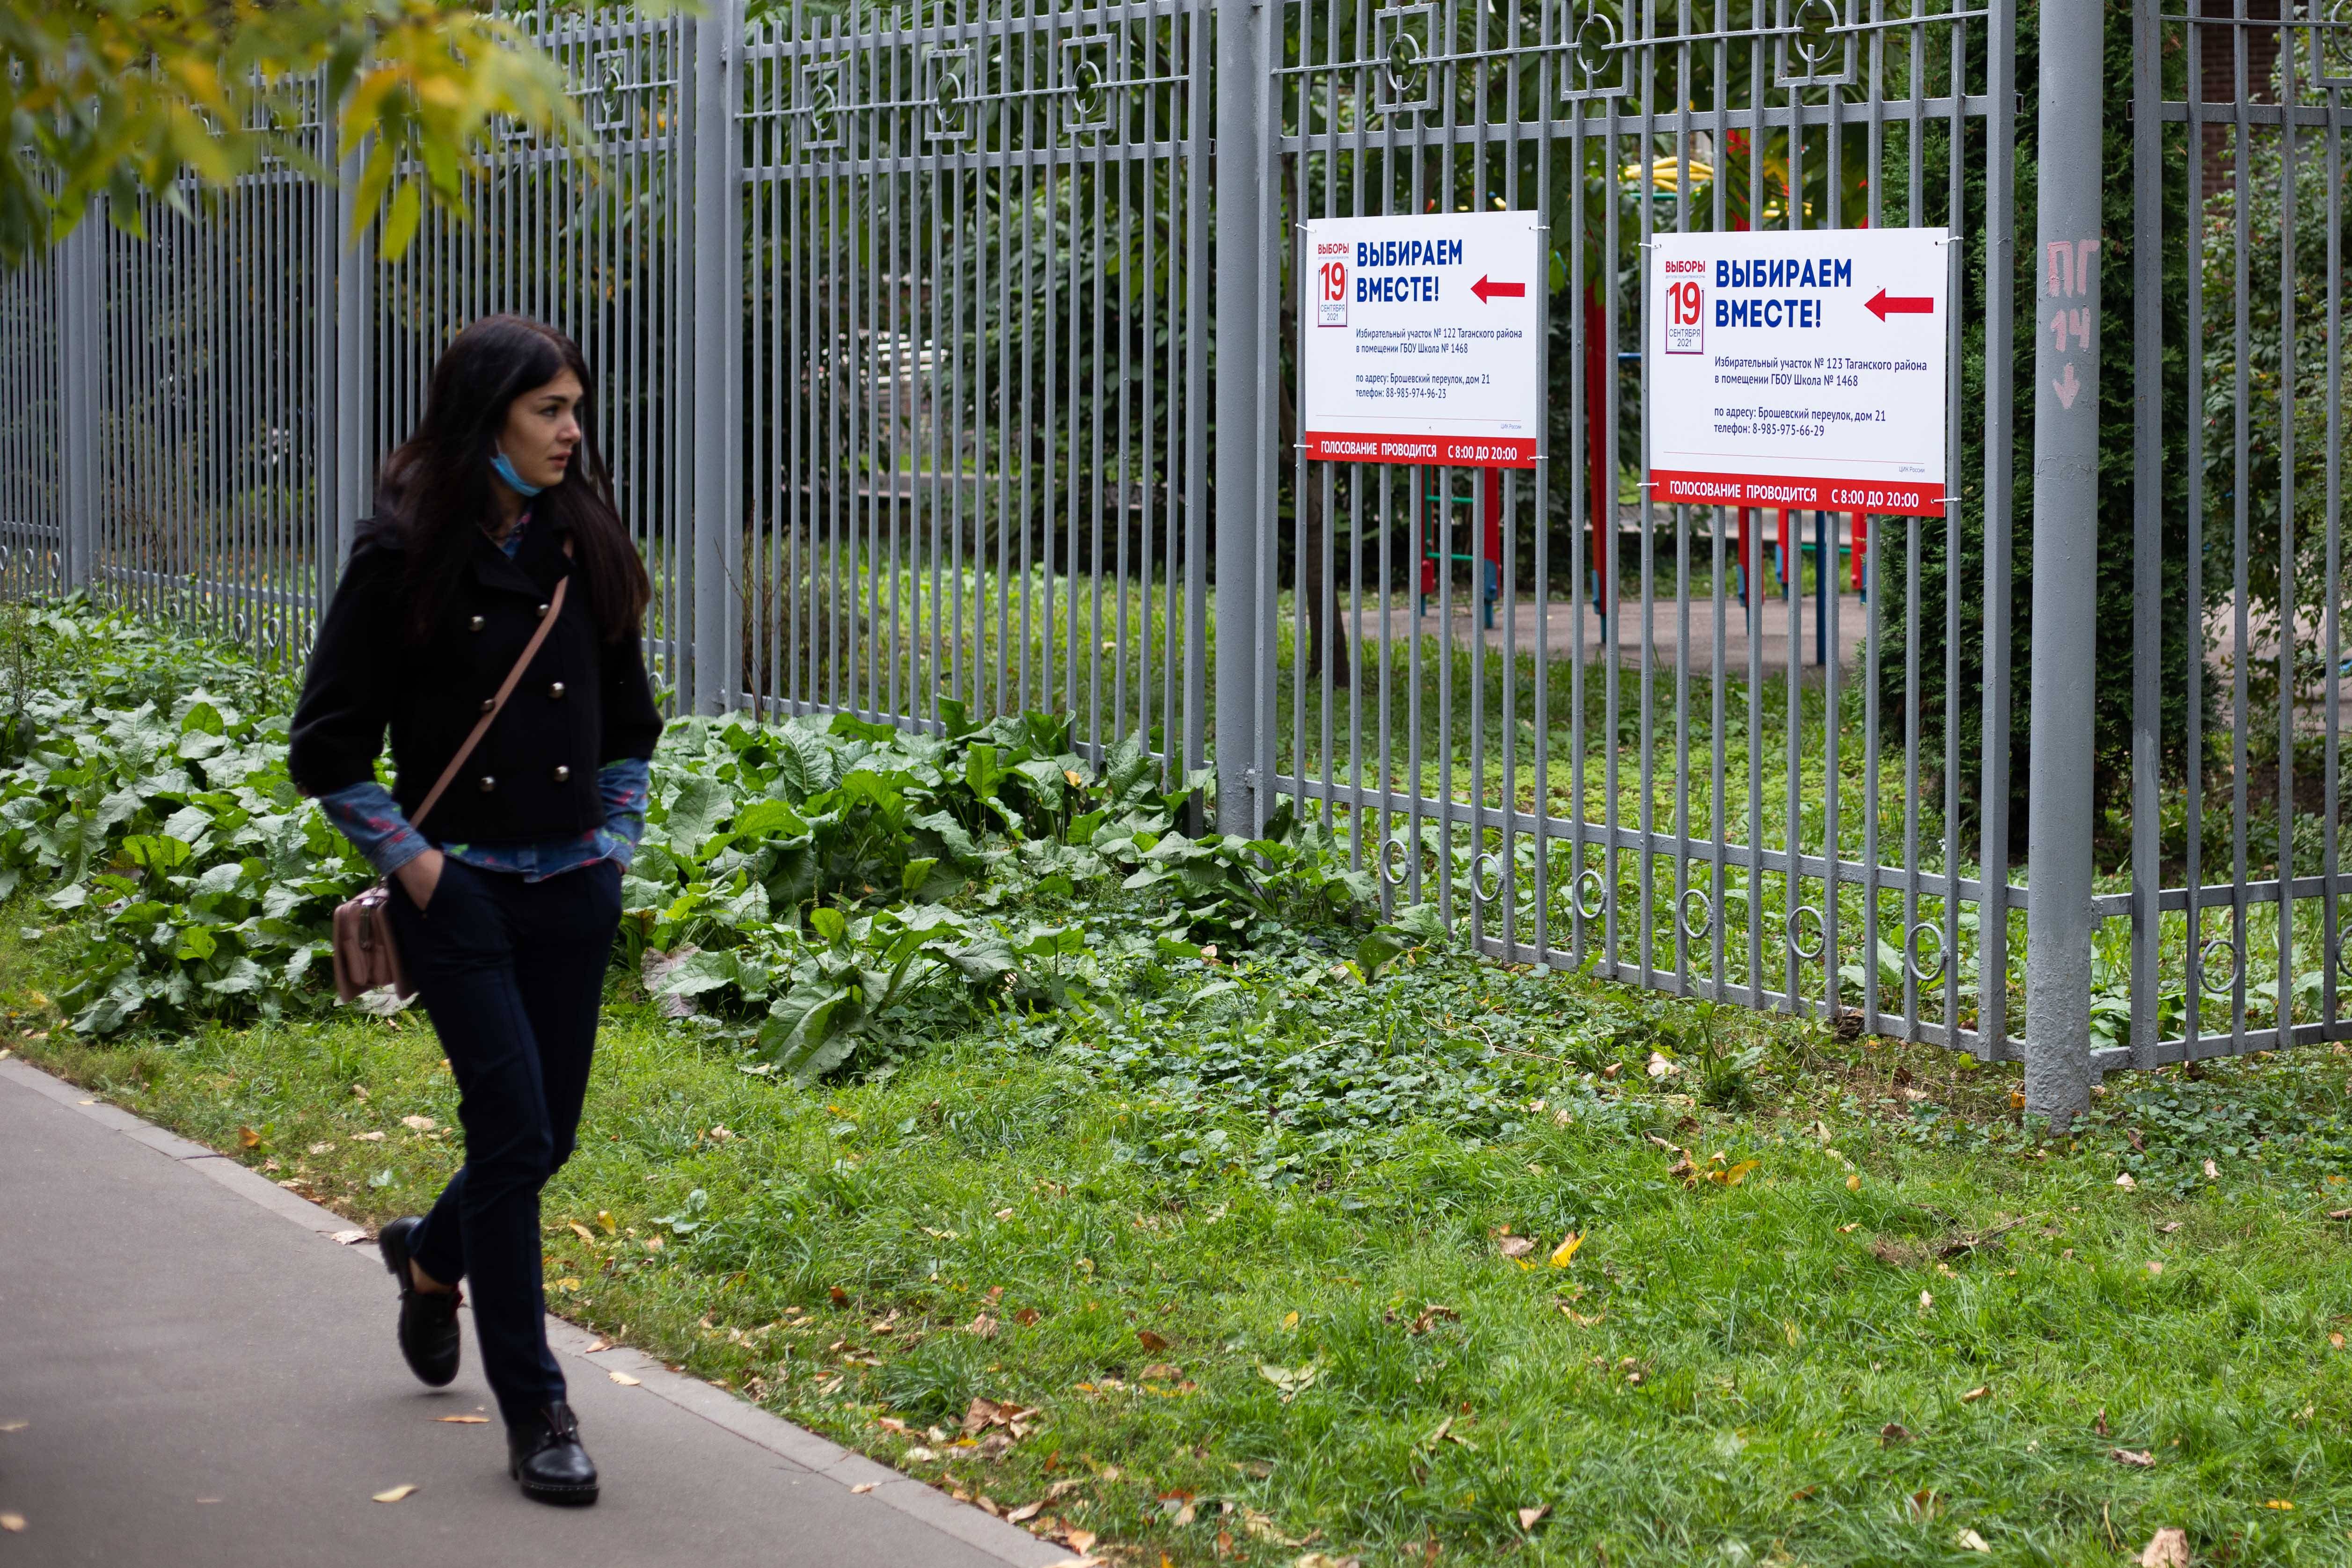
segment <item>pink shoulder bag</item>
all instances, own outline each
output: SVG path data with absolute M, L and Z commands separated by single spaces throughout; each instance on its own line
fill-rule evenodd
M 387 906 L 390 890 L 387 879 L 380 881 L 336 907 L 332 925 L 333 971 L 338 998 L 348 1004 L 363 992 L 389 985 L 404 999 L 416 991 L 403 967 Z M 568 575 L 557 582 L 545 616 L 474 727 L 454 755 L 410 821 L 419 827 L 481 740 L 560 617 L 570 579 Z

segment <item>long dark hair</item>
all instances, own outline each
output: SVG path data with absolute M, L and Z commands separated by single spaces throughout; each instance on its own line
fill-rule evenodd
M 425 641 L 450 606 L 472 550 L 473 534 L 495 516 L 492 458 L 513 402 L 569 370 L 584 389 L 577 412 L 583 436 L 562 480 L 530 500 L 533 526 L 569 529 L 593 618 L 604 638 L 614 642 L 636 632 L 650 595 L 649 579 L 614 504 L 609 471 L 593 436 L 593 378 L 576 343 L 551 326 L 520 315 L 500 313 L 474 321 L 453 339 L 434 367 L 424 414 L 414 434 L 384 461 L 377 479 L 377 526 L 395 530 L 404 549 L 410 638 Z

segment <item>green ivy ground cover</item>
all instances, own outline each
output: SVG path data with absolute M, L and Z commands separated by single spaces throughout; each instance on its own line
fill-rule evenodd
M 566 1314 L 1066 1542 L 1132 1563 L 2121 1563 L 2177 1526 L 2203 1563 L 2352 1562 L 2346 1281 L 2347 1059 L 2319 1052 L 2112 1081 L 2077 1139 L 2038 1146 L 2012 1121 L 2011 1071 L 1465 957 L 1410 924 L 1381 925 L 1308 834 L 1244 853 L 1179 832 L 1191 802 L 1067 756 L 1041 727 L 959 742 L 689 727 L 665 746 L 655 823 L 578 1154 L 547 1197 L 550 1296 Z M 311 923 L 360 872 L 281 781 L 283 688 L 233 660 L 160 633 L 74 614 L 33 628 L 37 677 L 1 758 L 0 1043 L 371 1224 L 422 1206 L 456 1162 L 454 1088 L 424 1019 L 324 1005 Z M 119 1021 L 90 1011 L 142 976 Z

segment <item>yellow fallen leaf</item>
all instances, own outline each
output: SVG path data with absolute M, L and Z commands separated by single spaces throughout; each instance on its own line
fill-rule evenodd
M 1990 1392 L 1989 1385 L 1979 1385 L 1964 1394 L 1961 1397 L 1963 1403 L 1974 1403 L 1989 1396 Z
M 618 1385 L 625 1386 L 636 1386 L 641 1385 L 641 1379 L 623 1372 L 615 1370 L 608 1373 L 609 1379 Z
M 1847 1176 L 1845 1186 L 1849 1191 L 1858 1191 L 1861 1184 L 1859 1174 L 1853 1174 Z
M 485 1415 L 469 1415 L 446 1416 L 436 1418 L 438 1422 L 447 1424 L 487 1424 L 488 1418 Z
M 29 1424 L 26 1419 L 15 1419 L 0 1423 L 0 1434 L 17 1432 L 26 1429 Z
M 248 1150 L 257 1148 L 262 1143 L 261 1135 L 255 1130 L 248 1126 L 241 1126 L 238 1130 L 238 1138 L 241 1147 Z
M 2189 1568 L 2189 1550 L 2185 1530 L 2179 1527 L 2165 1527 L 2157 1531 L 2144 1548 L 2137 1561 L 2141 1568 Z
M 412 1114 L 401 1118 L 402 1124 L 414 1131 L 422 1133 L 435 1130 L 437 1124 L 433 1118 L 418 1114 Z
M 2160 1275 L 2163 1271 L 2164 1264 L 2159 1260 L 2150 1260 L 2145 1265 L 2146 1270 L 2151 1277 Z
M 1989 1553 L 1992 1549 L 1979 1533 L 1970 1529 L 1963 1529 L 1957 1534 L 1957 1542 L 1961 1548 L 1973 1552 Z
M 859 1495 L 868 1493 L 875 1490 L 877 1483 L 867 1482 L 854 1485 L 849 1489 L 853 1494 Z
M 2269 1500 L 2264 1503 L 2265 1509 L 2292 1511 L 2295 1506 L 2292 1501 L 2284 1500 Z
M 617 1222 L 609 1210 L 599 1210 L 594 1217 L 597 1226 L 608 1234 L 615 1234 L 618 1228 Z
M 2126 1172 L 2118 1176 L 2116 1179 L 2114 1185 L 2118 1187 L 2127 1191 L 2136 1189 L 2136 1182 L 2129 1173 Z
M 418 1488 L 412 1484 L 403 1484 L 373 1495 L 373 1500 L 382 1503 L 396 1503 L 416 1491 Z
M 26 1521 L 23 1514 L 11 1511 L 0 1511 L 0 1530 L 12 1533 L 22 1532 L 26 1527 Z
M 596 1237 L 588 1228 L 577 1222 L 569 1222 L 569 1228 L 583 1240 L 593 1244 Z
M 1300 1321 L 1298 1312 L 1293 1311 L 1286 1313 L 1282 1322 L 1282 1325 L 1286 1330 L 1295 1328 Z
M 1020 1523 L 1036 1516 L 1044 1507 L 1045 1500 L 1039 1499 L 1008 1511 L 1004 1516 L 1008 1522 Z
M 1529 1508 L 1522 1508 L 1517 1511 L 1517 1516 L 1522 1531 L 1531 1531 L 1549 1511 L 1549 1505 L 1539 1505 Z
M 577 1277 L 564 1277 L 555 1281 L 555 1289 L 563 1292 L 575 1292 L 581 1288 L 582 1281 Z
M 1549 1259 L 1550 1265 L 1555 1268 L 1567 1268 L 1585 1239 L 1583 1233 L 1570 1232 L 1551 1253 Z

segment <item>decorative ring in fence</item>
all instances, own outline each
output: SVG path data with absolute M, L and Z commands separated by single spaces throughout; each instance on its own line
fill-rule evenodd
M 1821 958 L 1826 950 L 1826 927 L 1822 911 L 1807 904 L 1792 909 L 1784 917 L 1784 935 L 1790 949 L 1801 960 L 1811 961 Z M 1809 948 L 1799 938 L 1798 932 L 1801 917 L 1811 915 L 1817 937 Z
M 2242 968 L 2242 957 L 2231 935 L 2222 934 L 2209 939 L 2199 948 L 2199 967 L 2200 977 L 2208 988 L 2217 984 L 2234 986 L 2240 978 Z M 2216 982 L 2211 973 L 2211 956 L 2217 946 L 2228 952 L 2231 959 L 2227 979 Z
M 1382 877 L 1392 886 L 1403 885 L 1411 873 L 1412 849 L 1403 839 L 1391 838 L 1384 845 L 1380 855 L 1380 868 Z
M 1692 943 L 1703 942 L 1711 933 L 1714 925 L 1715 915 L 1712 899 L 1705 889 L 1694 887 L 1685 890 L 1677 900 L 1676 907 L 1678 925 L 1685 939 Z M 1705 914 L 1696 929 L 1692 928 L 1689 905 L 1693 897 L 1700 900 Z
M 1498 855 L 1491 851 L 1480 855 L 1472 864 L 1471 889 L 1474 899 L 1482 905 L 1495 902 L 1502 897 L 1507 871 Z M 1493 883 L 1491 892 L 1486 885 L 1487 868 L 1492 866 Z
M 1587 868 L 1577 876 L 1573 888 L 1572 907 L 1579 918 L 1588 922 L 1600 919 L 1606 912 L 1608 905 L 1608 890 L 1606 883 L 1597 869 Z M 1595 891 L 1597 902 L 1588 906 L 1584 898 L 1584 891 L 1589 883 Z
M 1930 921 L 1921 921 L 1915 925 L 1906 935 L 1905 948 L 1906 967 L 1912 979 L 1920 986 L 1930 986 L 1941 979 L 1948 964 L 1950 954 L 1941 928 Z M 1939 960 L 1932 970 L 1923 972 L 1918 956 L 1921 933 L 1927 933 L 1936 938 Z

